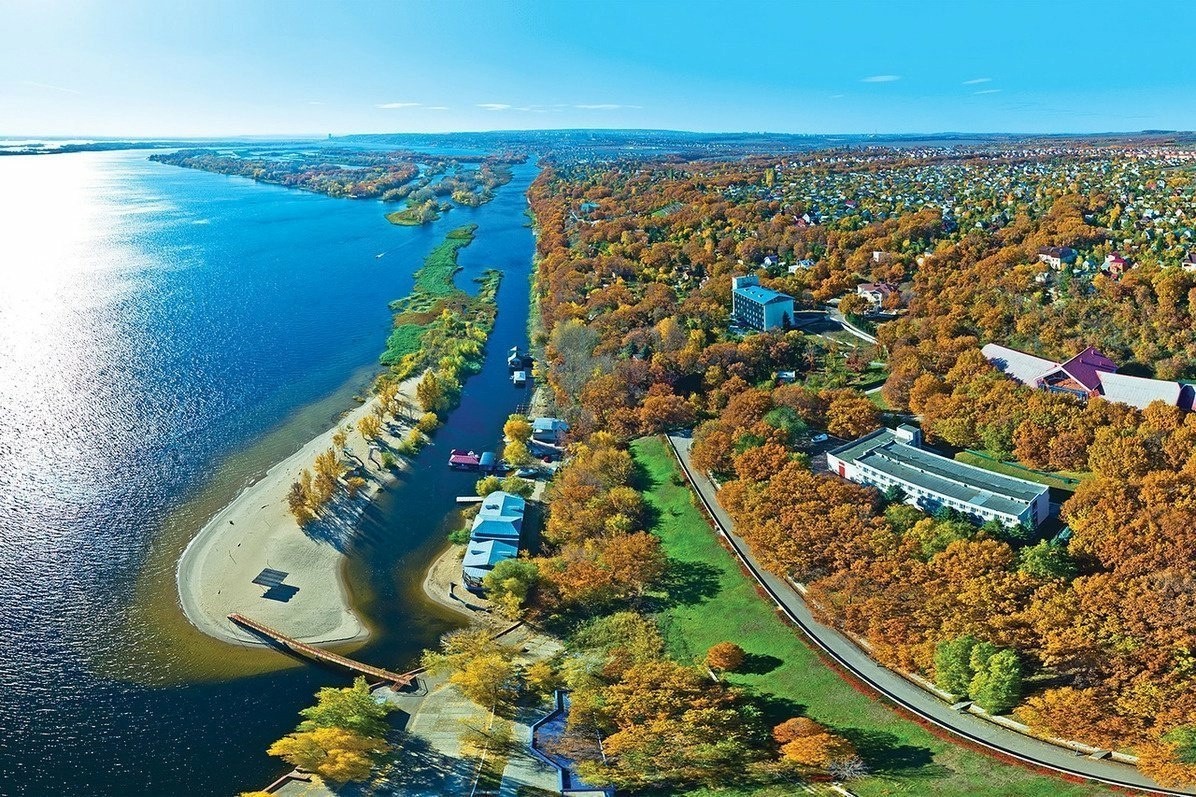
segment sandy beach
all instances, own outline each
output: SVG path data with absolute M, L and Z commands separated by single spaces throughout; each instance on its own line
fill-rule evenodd
M 379 400 L 375 397 L 345 415 L 337 424 L 270 469 L 260 480 L 245 489 L 201 529 L 184 551 L 178 563 L 177 578 L 182 609 L 190 622 L 205 634 L 235 644 L 251 646 L 264 644 L 260 638 L 228 621 L 227 615 L 237 612 L 302 641 L 313 643 L 349 642 L 366 638 L 370 632 L 352 609 L 342 575 L 343 554 L 365 506 L 377 492 L 397 477 L 381 466 L 381 454 L 373 453 L 356 428 L 357 420 L 372 412 Z M 319 517 L 301 529 L 287 507 L 287 492 L 304 468 L 311 468 L 318 453 L 330 448 L 336 429 L 350 427 L 346 446 L 363 468 L 367 484 L 350 500 L 343 487 Z M 287 573 L 281 587 L 270 589 L 251 582 L 266 568 Z M 407 425 L 384 424 L 383 447 L 394 448 Z M 402 383 L 401 395 L 414 411 L 417 376 Z

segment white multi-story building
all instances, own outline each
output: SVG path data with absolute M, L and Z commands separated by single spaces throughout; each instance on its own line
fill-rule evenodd
M 761 286 L 757 277 L 753 275 L 732 277 L 732 313 L 737 323 L 744 326 L 765 331 L 784 328 L 793 322 L 794 315 L 794 302 L 793 297 Z
M 882 429 L 827 453 L 828 468 L 841 477 L 885 491 L 893 487 L 900 488 L 906 502 L 930 513 L 946 506 L 980 522 L 996 520 L 1007 526 L 1025 525 L 1035 529 L 1047 519 L 1050 511 L 1049 489 L 1044 485 L 995 473 L 947 458 L 921 448 L 920 429 L 904 424 L 896 429 Z

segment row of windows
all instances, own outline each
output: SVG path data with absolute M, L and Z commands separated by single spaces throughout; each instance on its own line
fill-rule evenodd
M 897 486 L 910 497 L 928 499 L 966 514 L 977 515 L 985 519 L 996 519 L 1007 523 L 1012 519 L 1007 515 L 979 507 L 969 503 L 945 497 L 938 493 L 931 491 L 903 482 L 873 471 L 867 471 L 857 466 L 861 473 L 870 483 L 882 490 L 893 486 Z

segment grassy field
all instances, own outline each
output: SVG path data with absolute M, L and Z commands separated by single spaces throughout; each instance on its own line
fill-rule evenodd
M 965 451 L 956 454 L 955 460 L 998 473 L 1042 484 L 1069 493 L 1074 492 L 1079 482 L 1091 477 L 1090 473 L 1063 472 L 1053 473 L 1045 473 L 998 461 Z
M 870 693 L 859 692 L 822 662 L 795 629 L 785 624 L 720 543 L 693 502 L 667 445 L 658 438 L 645 438 L 632 445 L 647 500 L 657 516 L 653 530 L 661 539 L 672 564 L 669 592 L 662 599 L 659 616 L 670 654 L 680 661 L 694 661 L 716 642 L 734 641 L 750 654 L 745 673 L 730 675 L 729 680 L 754 694 L 772 724 L 796 715 L 806 715 L 835 729 L 852 740 L 873 769 L 873 777 L 849 784 L 852 791 L 862 797 L 885 795 L 965 795 L 983 797 L 1070 797 L 1114 793 L 1096 786 L 1076 785 L 1011 765 L 937 737 L 919 725 L 897 715 Z M 795 793 L 792 785 L 774 787 L 692 791 L 690 797 L 729 796 L 777 797 Z

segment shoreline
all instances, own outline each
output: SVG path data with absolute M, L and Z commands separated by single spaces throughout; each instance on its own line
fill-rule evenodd
M 191 538 L 177 561 L 175 577 L 180 604 L 187 621 L 206 636 L 245 648 L 268 648 L 269 643 L 228 621 L 227 615 L 236 611 L 305 642 L 316 644 L 345 644 L 364 641 L 371 633 L 353 607 L 344 574 L 345 550 L 356 530 L 356 522 L 377 493 L 396 481 L 406 462 L 400 457 L 396 472 L 381 467 L 379 454 L 371 462 L 369 446 L 356 428 L 357 420 L 372 412 L 379 399 L 373 396 L 268 470 L 219 511 Z M 311 467 L 317 454 L 330 447 L 336 429 L 351 426 L 346 445 L 360 463 L 367 483 L 352 500 L 342 488 L 319 517 L 301 529 L 287 507 L 287 493 L 302 469 Z M 251 582 L 266 567 L 287 573 L 281 587 L 269 590 Z M 383 424 L 382 447 L 393 451 L 406 427 L 394 422 Z M 400 397 L 415 410 L 415 388 L 422 374 L 401 382 Z
M 467 591 L 461 582 L 461 563 L 466 545 L 450 544 L 436 556 L 427 567 L 422 584 L 422 589 L 428 600 L 469 620 L 471 625 L 486 625 L 505 628 L 514 621 L 492 613 L 492 605 L 490 601 Z M 455 585 L 452 593 L 456 598 L 450 597 L 450 585 Z

